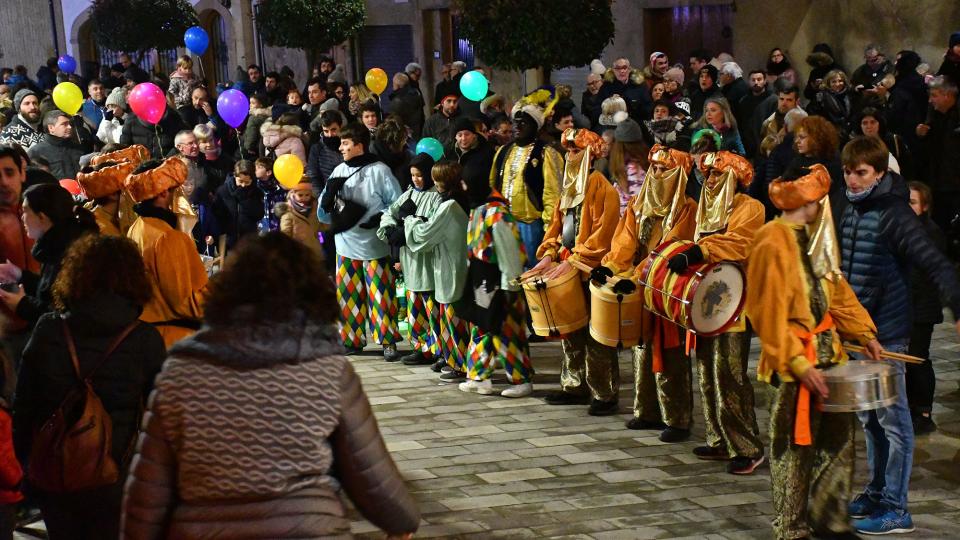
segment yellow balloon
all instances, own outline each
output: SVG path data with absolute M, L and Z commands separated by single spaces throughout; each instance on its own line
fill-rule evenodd
M 372 68 L 366 73 L 365 80 L 365 84 L 373 93 L 381 94 L 387 89 L 388 80 L 386 72 L 380 68 Z
M 71 82 L 61 82 L 53 89 L 53 100 L 56 106 L 62 111 L 71 116 L 76 115 L 83 103 L 83 96 L 80 88 Z
M 287 189 L 292 189 L 301 181 L 304 171 L 304 166 L 300 159 L 295 155 L 291 154 L 286 154 L 277 158 L 273 166 L 273 171 L 276 178 L 281 185 Z

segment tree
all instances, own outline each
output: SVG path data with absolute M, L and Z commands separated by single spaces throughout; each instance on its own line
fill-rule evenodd
M 589 64 L 592 59 L 599 57 L 602 51 L 614 38 L 614 25 L 610 0 L 568 0 L 561 2 L 550 0 L 455 0 L 462 18 L 461 31 L 483 60 L 498 68 L 521 70 L 537 68 L 555 69 Z
M 366 16 L 366 8 L 364 0 L 269 0 L 262 3 L 256 21 L 258 29 L 267 44 L 274 46 L 311 50 L 326 50 L 350 38 L 362 29 Z
M 136 52 L 138 59 L 147 51 L 152 49 L 165 50 L 172 49 L 182 45 L 184 32 L 190 27 L 200 24 L 196 14 L 189 0 L 93 0 L 91 17 L 95 39 L 99 46 L 115 51 Z

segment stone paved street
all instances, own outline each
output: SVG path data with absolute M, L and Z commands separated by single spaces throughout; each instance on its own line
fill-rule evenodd
M 723 464 L 696 460 L 690 451 L 704 440 L 700 416 L 691 441 L 674 445 L 660 444 L 656 432 L 624 430 L 633 400 L 632 369 L 627 352 L 621 355 L 622 386 L 620 415 L 602 418 L 589 417 L 584 406 L 547 406 L 539 398 L 545 391 L 558 388 L 559 344 L 532 345 L 536 374 L 534 396 L 517 400 L 459 392 L 454 386 L 441 384 L 427 367 L 411 368 L 387 363 L 376 357 L 356 358 L 355 364 L 374 407 L 384 437 L 424 516 L 417 537 L 479 538 L 669 538 L 714 539 L 771 538 L 771 495 L 767 465 L 752 476 L 740 477 L 724 473 Z M 908 539 L 960 538 L 960 371 L 958 361 L 960 345 L 951 325 L 940 325 L 935 333 L 934 360 L 938 378 L 937 399 L 934 415 L 941 431 L 917 440 L 909 504 L 917 529 Z M 757 382 L 758 416 L 762 431 L 766 431 L 770 390 Z M 855 486 L 859 488 L 867 475 L 862 431 L 857 430 L 858 458 Z M 383 537 L 368 523 L 355 516 L 354 531 L 363 538 Z M 754 376 L 758 345 L 755 340 L 750 371 Z

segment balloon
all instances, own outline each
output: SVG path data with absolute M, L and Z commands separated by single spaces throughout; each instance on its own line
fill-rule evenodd
M 217 100 L 217 112 L 224 121 L 231 127 L 235 129 L 242 125 L 249 113 L 249 100 L 240 90 L 234 89 L 229 89 L 220 94 Z
M 71 116 L 75 115 L 81 108 L 83 101 L 83 96 L 79 87 L 73 83 L 69 82 L 62 82 L 55 87 L 53 93 L 53 99 L 57 108 Z
M 76 60 L 72 56 L 68 55 L 63 55 L 59 57 L 57 64 L 60 70 L 66 73 L 71 74 L 75 72 L 77 65 Z
M 83 194 L 82 188 L 75 180 L 71 179 L 59 179 L 59 185 L 68 191 L 71 195 L 75 196 L 79 196 Z
M 184 42 L 187 49 L 193 54 L 199 56 L 203 54 L 207 50 L 209 43 L 209 37 L 205 30 L 202 27 L 194 26 L 187 29 L 184 35 Z
M 136 85 L 128 96 L 127 100 L 132 111 L 141 119 L 151 124 L 157 124 L 163 116 L 167 105 L 165 96 L 162 90 L 153 83 L 145 82 Z
M 463 75 L 460 81 L 460 90 L 464 97 L 473 101 L 481 101 L 487 96 L 488 88 L 488 82 L 482 72 L 476 71 L 470 71 Z
M 300 159 L 294 154 L 285 154 L 277 158 L 274 163 L 273 168 L 274 175 L 280 184 L 287 189 L 292 189 L 301 181 L 304 171 L 304 166 Z
M 365 74 L 365 84 L 374 94 L 382 94 L 387 88 L 388 81 L 386 72 L 380 68 L 372 68 Z
M 426 137 L 419 141 L 416 146 L 416 154 L 425 153 L 431 156 L 434 161 L 440 161 L 444 154 L 443 145 L 437 139 L 430 137 Z

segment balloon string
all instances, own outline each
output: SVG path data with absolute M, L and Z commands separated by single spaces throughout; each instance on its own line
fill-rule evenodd
M 163 159 L 164 154 L 163 152 L 161 140 L 159 133 L 158 124 L 154 124 L 155 132 L 157 140 L 158 147 L 160 151 L 160 155 L 159 159 Z
M 198 59 L 198 64 L 200 68 L 201 74 L 201 78 L 204 79 L 204 83 L 206 84 L 207 82 L 205 79 L 205 72 L 203 67 L 202 58 L 201 56 L 197 55 L 196 54 L 197 61 Z
M 239 154 L 239 155 L 245 159 L 244 154 L 244 149 L 242 143 L 240 132 L 239 128 L 235 128 L 234 127 L 238 142 Z

